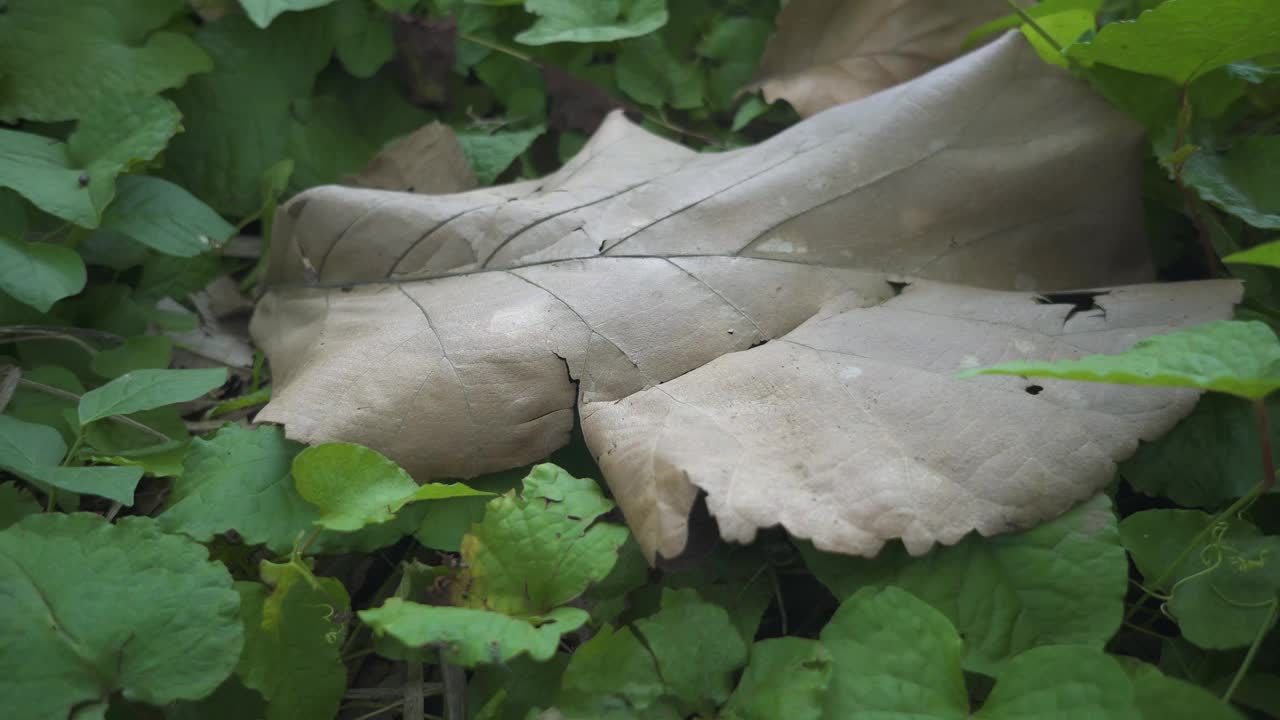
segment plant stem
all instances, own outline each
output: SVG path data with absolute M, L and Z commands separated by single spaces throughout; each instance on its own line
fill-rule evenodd
M 1061 54 L 1064 54 L 1064 47 L 1059 43 L 1032 17 L 1012 0 L 1006 0 L 1007 3 L 1023 22 L 1030 26 L 1034 30 L 1052 47 Z
M 446 720 L 466 720 L 467 716 L 466 707 L 466 682 L 464 670 L 460 667 L 441 659 L 439 665 L 444 687 L 444 703 Z
M 463 31 L 459 30 L 455 32 L 457 39 L 464 40 L 480 46 L 509 56 L 527 63 L 536 64 L 540 64 L 532 56 L 495 42 L 484 39 Z
M 312 533 L 298 549 L 294 554 L 296 556 L 300 556 L 315 542 L 322 530 L 321 528 L 316 528 Z
M 1182 176 L 1182 170 L 1187 158 L 1179 158 L 1174 161 L 1172 168 L 1172 178 L 1182 194 L 1187 207 L 1187 212 L 1196 229 L 1206 265 L 1206 270 L 1211 277 L 1218 274 L 1218 255 L 1203 216 L 1198 197 L 1194 191 L 1187 186 Z M 1184 84 L 1181 89 L 1175 138 L 1169 155 L 1177 158 L 1184 146 L 1189 129 L 1192 116 L 1192 108 L 1189 98 L 1189 84 Z
M 1268 413 L 1264 399 L 1257 399 L 1253 401 L 1258 421 L 1260 447 L 1262 452 L 1263 474 L 1261 482 L 1260 494 L 1265 494 L 1273 488 L 1275 481 L 1275 467 L 1270 434 Z
M 367 720 L 376 716 L 395 709 L 403 704 L 403 699 L 400 699 L 358 717 L 353 720 Z
M 1233 695 L 1246 675 L 1252 664 L 1263 640 L 1277 617 L 1278 610 L 1280 610 L 1280 601 L 1273 600 L 1270 605 L 1270 610 L 1267 616 L 1249 648 L 1246 655 L 1222 698 L 1223 702 L 1229 703 Z

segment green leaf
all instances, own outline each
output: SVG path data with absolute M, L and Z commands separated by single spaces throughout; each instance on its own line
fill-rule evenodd
M 68 156 L 65 143 L 37 135 L 0 128 L 0 186 L 14 189 L 42 210 L 67 221 L 86 227 L 96 227 L 101 209 L 105 201 L 92 197 L 90 182 L 92 174 L 74 165 Z
M 336 55 L 346 70 L 352 75 L 359 78 L 368 78 L 373 76 L 379 68 L 392 59 L 395 52 L 390 19 L 385 13 L 378 12 L 365 0 L 339 0 L 330 7 Z
M 482 666 L 472 673 L 467 685 L 469 701 L 479 707 L 501 693 L 501 710 L 492 716 L 496 720 L 525 720 L 531 710 L 540 711 L 556 705 L 561 678 L 570 658 L 569 654 L 557 653 L 548 661 L 536 662 L 525 656 L 516 657 L 503 664 Z M 475 720 L 481 720 L 478 713 Z
M 1219 67 L 1272 52 L 1280 45 L 1280 19 L 1271 0 L 1170 0 L 1140 15 L 1136 21 L 1110 23 L 1101 29 L 1091 43 L 1072 45 L 1067 51 L 1070 56 L 1085 62 L 1095 62 L 1146 74 L 1161 76 L 1181 85 Z
M 1167 609 L 1177 621 L 1184 637 L 1199 646 L 1209 649 L 1223 649 L 1245 646 L 1252 642 L 1268 620 L 1280 586 L 1280 537 L 1264 536 L 1254 527 L 1238 520 L 1219 524 L 1211 532 L 1192 543 L 1210 521 L 1208 514 L 1191 510 L 1149 510 L 1130 515 L 1120 525 L 1122 539 L 1150 587 L 1172 593 Z M 1186 547 L 1191 549 L 1176 568 L 1173 563 Z
M 1181 680 L 1166 676 L 1153 666 L 1143 663 L 1132 663 L 1127 666 L 1133 687 L 1136 702 L 1141 720 L 1242 720 L 1243 716 L 1226 703 L 1203 688 Z
M 123 234 L 161 253 L 185 258 L 195 256 L 219 246 L 233 234 L 234 228 L 215 212 L 181 187 L 160 178 L 145 176 L 130 176 L 119 179 L 117 196 L 104 212 L 101 223 L 102 228 Z
M 87 276 L 85 266 L 79 255 L 72 249 L 48 243 L 28 243 L 0 235 L 0 289 L 18 300 L 46 313 L 58 300 L 78 293 L 84 288 Z
M 570 717 L 600 717 L 607 708 L 628 707 L 643 711 L 650 708 L 666 690 L 652 655 L 627 627 L 614 628 L 606 624 L 574 652 L 561 679 L 560 707 Z
M 1193 388 L 1226 393 L 1249 399 L 1260 399 L 1280 386 L 1280 345 L 1275 334 L 1266 324 L 1255 321 L 1216 321 L 1176 332 L 1144 339 L 1125 352 L 1117 355 L 1093 355 L 1074 360 L 1051 362 L 1020 361 L 962 372 L 959 377 L 992 374 L 1045 377 L 1080 381 L 1152 386 Z
M 1073 718 L 1088 718 L 1102 720 L 1130 720 L 1138 716 L 1131 684 L 1116 660 L 1095 650 L 1078 646 L 1048 646 L 1033 649 L 1015 658 L 999 674 L 995 687 L 980 711 L 973 715 L 974 720 L 1012 720 L 1024 718 L 1058 718 L 1062 720 Z
M 91 461 L 98 463 L 141 468 L 146 474 L 156 477 L 179 477 L 183 471 L 183 462 L 189 448 L 189 443 L 181 439 L 136 449 L 123 450 L 113 455 L 91 455 Z
M 655 659 L 661 676 L 665 679 L 668 692 L 691 706 L 709 712 L 706 701 L 710 699 L 716 706 L 725 702 L 732 691 L 733 673 L 747 662 L 747 647 L 736 631 L 727 612 L 719 606 L 704 602 L 694 590 L 667 590 L 663 592 L 661 611 L 636 622 L 634 627 Z
M 1234 253 L 1223 258 L 1223 262 L 1230 263 L 1260 265 L 1280 268 L 1280 239 Z
M 109 697 L 118 691 L 131 701 L 157 705 L 201 698 L 213 691 L 234 669 L 244 641 L 231 576 L 222 564 L 209 561 L 206 549 L 188 539 L 162 533 L 151 519 L 130 517 L 112 525 L 94 514 L 38 514 L 0 532 L 0 596 L 5 598 L 5 612 L 0 614 L 0 633 L 8 646 L 22 651 L 0 653 L 0 690 L 13 720 L 41 720 L 58 717 L 102 717 Z
M 277 16 L 283 13 L 307 10 L 331 4 L 335 0 L 239 0 L 247 16 L 260 28 L 267 28 Z
M 615 68 L 618 87 L 637 102 L 654 107 L 670 106 L 679 109 L 692 109 L 702 106 L 705 93 L 705 80 L 700 68 L 696 64 L 678 59 L 658 35 L 649 35 L 621 43 Z
M 184 115 L 185 132 L 175 138 L 167 151 L 163 174 L 227 217 L 242 217 L 253 213 L 260 203 L 259 184 L 266 170 L 289 156 L 289 134 L 293 121 L 291 103 L 311 96 L 316 75 L 328 63 L 332 47 L 328 17 L 323 13 L 292 13 L 278 19 L 266 31 L 259 30 L 244 16 L 233 14 L 200 27 L 194 37 L 216 62 L 213 72 L 196 76 L 172 95 Z
M 818 641 L 795 637 L 782 637 L 756 642 L 750 650 L 751 660 L 732 695 L 719 716 L 725 720 L 820 720 L 825 696 L 832 674 L 832 657 Z
M 1067 58 L 1041 34 L 1042 31 L 1055 41 L 1058 47 L 1066 47 L 1077 41 L 1081 36 L 1095 30 L 1095 11 L 1088 9 L 1073 9 L 1041 16 L 1037 20 L 1038 30 L 1025 23 L 1021 27 L 1021 32 L 1045 62 L 1066 68 L 1070 66 Z
M 1261 479 L 1262 455 L 1259 439 L 1258 416 L 1252 404 L 1237 397 L 1211 393 L 1202 396 L 1193 412 L 1167 433 L 1154 441 L 1141 443 L 1136 453 L 1120 465 L 1119 474 L 1135 489 L 1147 495 L 1166 497 L 1185 507 L 1212 507 L 1226 504 L 1248 493 Z M 1272 396 L 1265 401 L 1271 417 L 1280 417 L 1280 396 Z M 1271 423 L 1271 443 L 1280 447 L 1280 426 Z
M 211 59 L 183 34 L 163 29 L 172 18 L 186 9 L 180 0 L 82 0 L 73 4 L 40 0 L 9 0 L 0 19 L 0 37 L 7 38 L 0 46 L 0 72 L 5 78 L 6 91 L 0 103 L 0 121 L 12 122 L 16 120 L 57 121 L 91 116 L 104 102 L 118 101 L 129 96 L 145 96 L 182 85 L 190 75 L 212 69 Z
M 835 718 L 907 716 L 925 718 L 965 718 L 969 703 L 960 666 L 961 640 L 945 616 L 904 590 L 889 588 L 863 588 L 844 601 L 819 636 L 832 658 L 832 672 L 825 716 Z
M 275 585 L 270 591 L 262 584 L 242 582 L 235 586 L 241 597 L 241 615 L 245 631 L 244 649 L 236 671 L 245 686 L 259 691 L 268 701 L 266 720 L 309 720 L 335 717 L 346 686 L 346 668 L 340 656 L 346 623 L 343 618 L 350 608 L 350 602 L 343 584 L 332 578 L 317 578 L 295 564 L 273 565 Z
M 469 608 L 423 605 L 391 597 L 380 607 L 359 612 L 360 619 L 371 627 L 376 634 L 393 636 L 402 643 L 411 647 L 434 646 L 440 648 L 442 660 L 467 667 L 504 662 L 525 653 L 535 660 L 544 662 L 554 655 L 563 634 L 576 630 L 587 622 L 588 614 L 581 609 L 564 607 L 556 609 L 545 615 L 521 619 L 494 612 Z
M 460 552 L 462 540 L 473 524 L 482 521 L 490 498 L 483 496 L 446 499 L 422 504 L 423 514 L 420 527 L 415 530 L 415 538 L 426 547 L 451 552 Z M 498 495 L 520 487 L 527 470 L 518 469 L 477 477 L 467 482 L 471 487 Z
M 971 535 L 952 547 L 941 547 L 922 557 L 910 557 L 900 545 L 888 546 L 874 559 L 862 559 L 821 553 L 806 544 L 800 546 L 807 565 L 839 598 L 848 597 L 860 588 L 894 586 L 905 589 L 943 613 L 966 638 L 963 661 L 967 669 L 989 673 L 1015 655 L 1042 644 L 1082 644 L 1100 648 L 1119 628 L 1127 582 L 1128 567 L 1108 498 L 1101 494 L 1055 520 L 1028 531 L 985 538 Z
M 461 551 L 467 570 L 454 590 L 456 604 L 519 615 L 541 615 L 580 596 L 590 584 L 605 579 L 617 561 L 619 550 L 630 535 L 625 527 L 595 520 L 613 507 L 592 479 L 576 479 L 552 464 L 537 465 L 525 480 L 524 497 L 511 493 L 489 502 L 484 519 L 463 539 Z
M 143 471 L 139 468 L 66 467 L 60 465 L 67 450 L 62 437 L 54 428 L 25 422 L 11 416 L 0 416 L 0 467 L 45 487 L 49 485 L 76 493 L 90 493 L 132 506 L 134 491 Z
M 593 0 L 589 3 L 578 0 L 525 0 L 525 10 L 538 16 L 538 20 L 525 31 L 515 36 L 515 41 L 528 45 L 543 45 L 560 42 L 590 43 L 605 42 L 649 34 L 664 26 L 669 19 L 665 0 Z
M 1203 150 L 1190 156 L 1182 166 L 1182 178 L 1197 191 L 1203 199 L 1259 228 L 1280 229 L 1280 154 L 1280 135 L 1246 137 L 1223 155 Z
M 139 336 L 126 339 L 122 344 L 114 348 L 100 351 L 92 358 L 90 365 L 93 371 L 104 378 L 114 378 L 134 370 L 167 368 L 171 361 L 173 342 L 166 336 Z
M 287 552 L 300 535 L 311 528 L 319 512 L 296 493 L 290 473 L 291 462 L 304 446 L 286 439 L 279 427 L 261 426 L 251 428 L 229 425 L 222 428 L 210 439 L 196 438 L 191 441 L 181 477 L 175 481 L 164 511 L 156 519 L 166 531 L 183 533 L 199 541 L 211 541 L 215 535 L 233 529 L 249 544 L 262 544 L 275 553 Z
M 352 443 L 326 443 L 305 449 L 295 457 L 292 464 L 292 472 L 298 495 L 322 511 L 314 523 L 328 529 L 343 532 L 351 532 L 370 524 L 384 523 L 394 518 L 397 510 L 414 501 L 490 494 L 458 483 L 445 485 L 433 483 L 420 486 L 400 466 L 373 450 Z
M 491 133 L 461 132 L 456 135 L 464 154 L 474 170 L 479 185 L 490 185 L 514 160 L 527 151 L 536 139 L 545 133 L 545 127 L 539 126 L 525 130 Z
M 23 491 L 14 483 L 0 483 L 0 530 L 7 528 L 30 515 L 39 513 L 41 509 L 39 505 L 31 494 Z
M 182 370 L 154 369 L 133 371 L 84 394 L 79 402 L 78 417 L 82 426 L 103 418 L 115 415 L 125 415 L 198 398 L 226 382 L 227 372 L 223 367 L 214 369 Z

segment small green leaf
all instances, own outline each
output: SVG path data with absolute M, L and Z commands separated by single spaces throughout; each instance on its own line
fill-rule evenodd
M 0 613 L 0 632 L 8 649 L 21 648 L 21 652 L 0 652 L 0 695 L 6 699 L 7 717 L 17 720 L 103 716 L 110 695 L 120 692 L 132 701 L 155 705 L 202 698 L 219 686 L 235 666 L 244 640 L 231 576 L 222 564 L 209 561 L 207 549 L 185 538 L 162 533 L 150 518 L 128 517 L 113 525 L 91 513 L 34 515 L 0 532 L 0 596 L 5 598 L 5 612 Z
M 168 0 L 83 0 L 74 4 L 41 0 L 8 0 L 0 17 L 0 36 L 7 40 L 0 44 L 0 72 L 5 78 L 5 93 L 0 101 L 0 121 L 11 122 L 20 119 L 49 122 L 92 116 L 104 102 L 118 102 L 130 96 L 149 96 L 181 85 L 190 75 L 211 70 L 211 59 L 184 34 L 166 29 L 166 24 L 184 9 L 182 4 Z
M 375 451 L 359 445 L 347 443 L 328 443 L 308 448 L 294 458 L 291 469 L 299 496 L 320 509 L 320 516 L 314 523 L 328 529 L 343 532 L 352 532 L 370 524 L 384 523 L 394 518 L 396 512 L 406 505 L 415 501 L 491 494 L 475 490 L 463 484 L 427 484 L 420 486 L 398 465 Z
M 1134 21 L 1114 22 L 1103 27 L 1092 41 L 1068 47 L 1068 55 L 1086 62 L 1096 62 L 1141 73 L 1161 76 L 1181 85 L 1219 67 L 1275 51 L 1280 45 L 1280 14 L 1276 13 L 1272 0 L 1171 0 L 1143 13 Z
M 233 234 L 234 228 L 206 205 L 181 187 L 160 178 L 145 176 L 126 176 L 119 179 L 116 199 L 105 209 L 100 226 L 127 236 L 163 254 L 189 258 L 218 247 Z
M 1130 676 L 1141 720 L 1243 720 L 1243 716 L 1228 704 L 1201 687 L 1163 674 L 1156 667 L 1143 663 L 1130 663 L 1126 667 Z
M 601 717 L 605 708 L 630 707 L 642 712 L 650 708 L 666 690 L 652 655 L 627 627 L 614 628 L 605 624 L 571 655 L 569 663 L 562 677 L 560 702 L 562 709 L 572 718 Z
M 795 637 L 780 637 L 754 643 L 750 652 L 751 659 L 738 685 L 719 715 L 724 720 L 820 720 L 825 696 L 832 674 L 832 657 L 818 641 Z
M 91 360 L 90 367 L 96 374 L 109 379 L 140 369 L 158 369 L 167 368 L 171 362 L 173 343 L 167 336 L 139 336 L 126 339 L 120 346 L 98 352 Z
M 515 37 L 515 41 L 529 45 L 543 45 L 560 42 L 589 43 L 604 42 L 646 35 L 664 26 L 669 18 L 665 0 L 593 0 L 589 3 L 578 0 L 525 0 L 525 10 L 538 16 L 537 22 Z
M 133 493 L 143 472 L 141 468 L 94 467 L 70 467 L 61 465 L 66 449 L 62 436 L 54 428 L 25 422 L 9 416 L 0 416 L 0 467 L 45 487 L 52 486 L 72 492 L 93 494 L 128 505 L 133 505 Z
M 675 590 L 668 589 L 663 592 L 661 611 L 635 623 L 635 629 L 657 662 L 659 672 L 666 682 L 668 693 L 685 702 L 691 707 L 709 711 L 705 701 L 720 705 L 728 698 L 732 689 L 732 675 L 747 661 L 747 647 L 736 631 L 727 612 L 719 606 L 704 602 L 693 589 Z
M 82 426 L 103 418 L 115 415 L 125 415 L 195 399 L 220 386 L 226 381 L 227 371 L 223 368 L 193 370 L 171 370 L 157 369 L 133 371 L 84 394 L 79 402 L 78 417 Z
M 630 535 L 625 527 L 595 520 L 612 506 L 592 479 L 576 479 L 552 464 L 537 465 L 525 481 L 524 497 L 509 493 L 490 502 L 482 521 L 463 539 L 461 551 L 467 571 L 454 588 L 455 604 L 480 607 L 517 615 L 541 615 L 580 596 L 593 583 L 605 579 L 617 561 L 619 550 Z
M 1227 263 L 1250 264 L 1280 268 L 1280 239 L 1231 254 L 1222 259 Z
M 670 106 L 679 109 L 692 109 L 702 106 L 706 92 L 705 79 L 699 66 L 675 56 L 659 35 L 649 35 L 621 43 L 615 70 L 618 87 L 637 102 L 654 107 Z
M 0 483 L 0 531 L 20 521 L 27 516 L 39 513 L 41 509 L 39 505 L 30 493 L 25 492 L 14 483 Z
M 1188 158 L 1183 165 L 1181 174 L 1184 181 L 1196 189 L 1202 198 L 1256 227 L 1275 230 L 1280 228 L 1280 160 L 1280 135 L 1248 137 L 1223 154 L 1205 151 L 1196 153 Z
M 142 468 L 146 474 L 156 477 L 179 477 L 183 471 L 183 462 L 189 448 L 188 442 L 177 440 L 141 448 L 124 450 L 112 455 L 91 455 L 92 462 L 122 466 L 134 466 Z
M 1257 321 L 1217 321 L 1140 341 L 1127 351 L 1117 355 L 1093 355 L 1074 360 L 1051 362 L 1020 361 L 962 372 L 959 377 L 993 374 L 1044 377 L 1080 381 L 1152 386 L 1193 388 L 1226 393 L 1249 399 L 1260 399 L 1280 386 L 1280 345 L 1274 332 L 1265 324 Z
M 87 276 L 85 266 L 79 255 L 72 249 L 53 244 L 24 242 L 0 235 L 0 289 L 18 300 L 46 313 L 58 300 L 78 293 L 84 288 Z
M 489 133 L 463 132 L 457 133 L 457 138 L 468 161 L 474 170 L 478 183 L 483 186 L 492 184 L 497 177 L 510 166 L 513 161 L 529 149 L 533 142 L 545 132 L 545 127 L 539 126 L 525 130 Z
M 1039 30 L 1024 23 L 1021 27 L 1021 32 L 1046 62 L 1066 68 L 1070 66 L 1066 56 L 1050 43 L 1040 32 L 1046 33 L 1062 48 L 1074 43 L 1083 35 L 1095 29 L 1094 11 L 1087 9 L 1072 9 L 1052 14 L 1043 15 L 1036 19 Z
M 244 9 L 246 15 L 260 28 L 267 28 L 278 15 L 287 12 L 294 12 L 312 9 L 328 5 L 336 0 L 240 0 L 240 4 Z
M 876 558 L 866 559 L 820 553 L 807 544 L 799 546 L 809 568 L 840 598 L 848 597 L 860 588 L 894 586 L 905 589 L 943 613 L 966 638 L 963 661 L 967 669 L 990 673 L 1012 657 L 1035 646 L 1053 644 L 1082 644 L 1101 648 L 1119 628 L 1127 584 L 1128 566 L 1108 497 L 1099 495 L 1055 520 L 1028 531 L 985 538 L 970 535 L 954 546 L 937 548 L 924 557 L 910 557 L 900 545 L 887 546 Z
M 545 661 L 554 656 L 562 635 L 582 627 L 588 621 L 588 614 L 581 609 L 562 607 L 544 615 L 520 619 L 494 612 L 468 608 L 423 605 L 391 597 L 380 607 L 359 612 L 359 618 L 380 635 L 391 635 L 409 647 L 435 646 L 440 649 L 442 659 L 465 667 L 501 663 L 526 653 L 534 660 Z
M 262 584 L 242 582 L 235 586 L 241 597 L 241 616 L 245 631 L 245 643 L 236 672 L 246 687 L 258 690 L 268 702 L 266 720 L 307 720 L 335 717 L 346 686 L 346 669 L 340 657 L 346 623 L 343 618 L 351 606 L 344 586 L 334 578 L 318 578 L 294 564 L 272 565 L 274 586 L 270 591 Z
M 392 59 L 395 52 L 389 15 L 377 11 L 365 0 L 339 0 L 330 8 L 335 42 L 335 53 L 342 64 L 350 74 L 358 78 L 368 78 L 373 76 L 379 68 Z
M 1025 718 L 1088 718 L 1100 720 L 1130 720 L 1138 716 L 1131 684 L 1116 660 L 1096 650 L 1079 646 L 1046 646 L 1033 649 L 1014 658 L 998 675 L 995 687 L 979 711 L 973 715 L 974 720 L 1019 720 Z

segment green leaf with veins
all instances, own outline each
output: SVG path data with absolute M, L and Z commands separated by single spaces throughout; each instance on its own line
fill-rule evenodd
M 260 28 L 267 28 L 278 15 L 287 12 L 297 12 L 317 8 L 331 4 L 335 0 L 239 0 L 247 16 Z
M 719 717 L 725 720 L 775 720 L 782 717 L 791 720 L 821 720 L 824 697 L 830 682 L 832 670 L 832 657 L 819 641 L 796 637 L 779 637 L 754 643 L 750 652 L 751 659 L 729 701 L 721 708 Z
M 145 176 L 129 176 L 120 178 L 115 199 L 102 214 L 101 227 L 124 235 L 163 254 L 188 258 L 218 247 L 232 235 L 234 228 L 215 212 L 181 187 L 160 178 Z
M 1129 516 L 1120 525 L 1122 538 L 1149 587 L 1172 594 L 1167 606 L 1186 639 L 1205 649 L 1227 649 L 1249 645 L 1272 617 L 1271 609 L 1280 591 L 1280 538 L 1262 535 L 1254 526 L 1235 519 L 1229 523 L 1222 523 L 1192 546 L 1192 540 L 1209 524 L 1210 516 L 1195 510 L 1148 510 Z M 1191 545 L 1191 550 L 1176 568 L 1174 562 L 1181 551 Z
M 665 692 L 665 687 L 652 654 L 626 626 L 615 628 L 605 624 L 572 654 L 561 680 L 560 706 L 570 718 L 600 716 L 607 708 L 628 707 L 641 711 L 651 708 Z
M 181 85 L 191 75 L 211 70 L 212 60 L 184 34 L 163 29 L 172 18 L 185 10 L 182 0 L 83 0 L 73 3 L 38 0 L 8 0 L 0 17 L 0 75 L 5 76 L 6 92 L 0 100 L 0 121 L 13 122 L 19 119 L 49 122 L 92 116 L 103 102 L 119 102 L 129 97 L 152 95 Z
M 38 514 L 42 509 L 31 494 L 23 491 L 16 483 L 0 483 L 0 531 L 20 521 L 29 515 Z
M 493 133 L 465 132 L 457 133 L 457 138 L 465 156 L 475 172 L 478 183 L 483 186 L 489 185 L 521 155 L 528 150 L 535 140 L 545 133 L 545 127 L 539 126 L 525 130 L 503 131 Z
M 1135 21 L 1115 22 L 1104 26 L 1091 42 L 1073 45 L 1066 50 L 1069 56 L 1087 63 L 1100 63 L 1141 73 L 1163 77 L 1181 85 L 1217 68 L 1273 52 L 1280 46 L 1280 18 L 1272 0 L 1174 0 L 1142 13 Z
M 586 612 L 577 608 L 562 607 L 540 616 L 516 618 L 499 613 L 470 608 L 424 605 L 390 597 L 381 607 L 359 612 L 359 618 L 380 635 L 390 635 L 409 647 L 435 646 L 440 649 L 442 660 L 467 667 L 501 663 L 526 653 L 535 661 L 545 661 L 555 654 L 562 635 L 582 627 L 589 618 Z
M 130 372 L 84 394 L 79 402 L 78 417 L 82 426 L 109 416 L 129 414 L 196 399 L 226 382 L 227 371 L 223 368 L 189 370 L 147 369 Z
M 1227 263 L 1248 264 L 1280 268 L 1280 239 L 1225 256 L 1222 260 Z
M 0 235 L 0 289 L 14 298 L 43 312 L 47 312 L 57 300 L 79 293 L 84 288 L 87 276 L 85 265 L 78 254 L 72 249 L 49 243 L 30 243 Z
M 120 346 L 100 351 L 92 357 L 90 364 L 92 370 L 97 374 L 108 379 L 118 377 L 134 370 L 167 368 L 171 362 L 173 345 L 172 340 L 165 336 L 144 335 L 128 338 Z
M 654 107 L 670 106 L 679 109 L 692 109 L 702 106 L 705 93 L 705 79 L 701 68 L 695 63 L 680 60 L 672 54 L 660 35 L 648 35 L 621 43 L 615 68 L 618 87 L 635 101 Z
M 1280 135 L 1247 137 L 1221 155 L 1206 149 L 1193 153 L 1182 165 L 1182 179 L 1193 187 L 1203 199 L 1256 227 L 1275 230 L 1280 227 Z
M 605 579 L 617 561 L 619 550 L 630 535 L 626 527 L 595 520 L 613 507 L 592 479 L 577 479 L 552 464 L 537 465 L 526 479 L 523 497 L 512 492 L 489 502 L 484 518 L 463 540 L 461 550 L 466 569 L 454 588 L 454 604 L 518 615 L 541 615 L 580 596 L 591 584 Z
M 663 591 L 662 606 L 659 612 L 634 623 L 634 628 L 656 660 L 659 672 L 665 681 L 667 692 L 706 716 L 714 709 L 706 701 L 719 705 L 728 699 L 733 687 L 733 674 L 747 662 L 747 647 L 736 631 L 728 613 L 721 607 L 703 601 L 695 590 L 668 590 Z
M 143 472 L 141 468 L 125 467 L 74 467 L 61 465 L 67 449 L 59 432 L 51 427 L 29 423 L 6 415 L 0 415 L 0 467 L 35 483 L 45 491 L 51 486 L 77 493 L 87 493 L 111 499 L 127 506 L 133 504 L 134 491 Z
M 1225 702 L 1201 687 L 1163 674 L 1155 667 L 1145 663 L 1132 662 L 1124 664 L 1132 683 L 1140 720 L 1243 720 L 1243 716 Z
M 1280 386 L 1280 342 L 1266 324 L 1256 321 L 1217 321 L 1142 340 L 1127 351 L 1116 355 L 1093 355 L 1074 360 L 1051 362 L 1019 361 L 965 371 L 959 377 L 994 374 L 1135 385 L 1192 388 L 1226 393 L 1253 400 L 1262 398 Z
M 112 455 L 102 455 L 94 454 L 89 458 L 96 463 L 141 468 L 145 474 L 157 477 L 177 477 L 182 474 L 184 461 L 189 445 L 187 441 L 175 440 L 140 448 L 120 451 Z
M 345 69 L 356 78 L 370 78 L 386 63 L 391 60 L 395 52 L 389 15 L 377 11 L 365 0 L 339 0 L 330 7 L 335 45 L 335 53 Z
M 214 690 L 234 669 L 244 640 L 231 576 L 223 565 L 209 561 L 206 549 L 187 539 L 162 533 L 150 518 L 128 517 L 113 525 L 90 513 L 34 515 L 0 532 L 0 596 L 5 598 L 5 612 L 0 614 L 0 633 L 9 648 L 21 648 L 21 652 L 0 652 L 0 690 L 13 720 L 40 720 L 61 717 L 102 717 L 111 694 L 119 692 L 130 701 L 155 705 L 202 698 Z
M 314 523 L 329 530 L 352 532 L 367 525 L 383 523 L 393 519 L 396 512 L 406 505 L 415 501 L 491 494 L 458 483 L 450 484 L 429 483 L 419 486 L 406 471 L 374 450 L 352 443 L 326 443 L 305 449 L 293 459 L 292 472 L 296 489 L 301 497 L 320 509 L 320 516 Z
M 590 43 L 605 42 L 646 35 L 664 26 L 669 18 L 665 0 L 594 0 L 588 3 L 577 0 L 525 0 L 525 10 L 539 17 L 534 24 L 515 37 L 515 41 L 528 45 L 544 45 L 560 42 Z
M 241 617 L 244 625 L 245 643 L 236 672 L 246 687 L 258 690 L 268 702 L 265 720 L 306 720 L 335 717 L 346 687 L 346 667 L 340 659 L 350 601 L 343 585 L 335 578 L 319 578 L 293 564 L 270 565 L 275 586 L 269 589 L 260 583 L 239 582 L 235 586 L 241 597 Z
M 818 552 L 806 543 L 799 546 L 809 568 L 839 598 L 848 597 L 860 588 L 895 586 L 908 591 L 943 613 L 966 638 L 963 659 L 965 669 L 989 673 L 1031 647 L 1053 644 L 1081 644 L 1101 648 L 1119 628 L 1127 584 L 1128 567 L 1109 499 L 1101 494 L 1056 519 L 1026 532 L 983 538 L 972 534 L 953 546 L 936 548 L 924 557 L 910 557 L 899 544 L 887 547 L 875 558 L 855 558 Z

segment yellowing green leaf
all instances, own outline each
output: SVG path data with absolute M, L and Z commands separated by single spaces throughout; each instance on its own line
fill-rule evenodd
M 78 717 L 102 717 L 111 694 L 119 692 L 133 702 L 162 705 L 178 700 L 196 700 L 209 694 L 232 672 L 240 653 L 244 635 L 237 614 L 239 602 L 226 567 L 209 561 L 206 549 L 182 537 L 165 534 L 148 518 L 126 518 L 114 525 L 91 513 L 34 515 L 0 533 L 0 597 L 5 598 L 0 627 L 6 650 L 0 653 L 0 696 L 5 697 L 6 717 L 19 720 Z
M 1217 321 L 1140 341 L 1124 353 L 1116 355 L 1092 355 L 1081 358 L 1054 362 L 1014 362 L 963 372 L 960 377 L 995 374 L 1135 385 L 1194 388 L 1226 393 L 1249 399 L 1259 399 L 1280 387 L 1280 342 L 1268 325 L 1255 321 Z
M 87 275 L 84 264 L 79 255 L 72 249 L 48 243 L 28 243 L 0 235 L 0 289 L 20 301 L 46 313 L 56 301 L 80 292 L 84 287 Z
M 538 16 L 538 20 L 529 28 L 515 37 L 516 41 L 529 45 L 543 45 L 559 42 L 592 43 L 605 42 L 649 34 L 664 26 L 669 19 L 665 0 L 592 0 L 586 3 L 579 0 L 525 0 L 525 10 Z
M 80 425 L 86 425 L 97 420 L 114 415 L 125 415 L 195 399 L 220 386 L 226 381 L 227 371 L 222 368 L 192 370 L 145 369 L 131 372 L 84 394 L 79 402 L 78 415 Z

